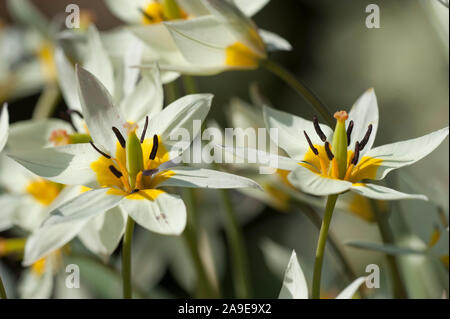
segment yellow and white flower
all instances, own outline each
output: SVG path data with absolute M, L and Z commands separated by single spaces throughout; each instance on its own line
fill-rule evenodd
M 369 89 L 356 102 L 348 115 L 345 111 L 336 112 L 337 124 L 334 133 L 330 127 L 318 123 L 317 117 L 314 121 L 309 121 L 293 115 L 264 106 L 264 116 L 267 128 L 278 128 L 278 139 L 274 142 L 289 155 L 289 157 L 277 156 L 277 168 L 290 171 L 287 177 L 290 183 L 298 189 L 308 194 L 323 196 L 351 191 L 366 197 L 381 200 L 416 199 L 427 200 L 426 196 L 406 194 L 386 187 L 366 182 L 366 180 L 381 180 L 391 171 L 401 167 L 413 164 L 426 156 L 439 146 L 448 134 L 448 127 L 418 138 L 405 141 L 372 148 L 378 126 L 378 107 L 374 89 Z M 264 162 L 273 155 L 265 154 L 254 149 L 242 149 L 234 152 L 239 156 L 247 157 L 249 153 L 256 153 L 260 160 Z
M 252 69 L 258 67 L 259 61 L 266 58 L 267 50 L 290 50 L 291 46 L 287 41 L 268 31 L 258 29 L 249 17 L 255 14 L 267 4 L 269 0 L 247 1 L 236 0 L 232 2 L 213 0 L 187 1 L 160 1 L 138 0 L 131 3 L 127 1 L 107 1 L 112 11 L 123 20 L 133 25 L 127 28 L 148 45 L 150 53 L 149 60 L 160 64 L 162 70 L 197 75 L 207 75 L 233 69 Z
M 180 167 L 178 159 L 198 132 L 193 132 L 193 120 L 203 120 L 209 111 L 212 96 L 207 94 L 190 95 L 179 99 L 151 118 L 147 117 L 137 138 L 137 123 L 131 123 L 124 120 L 120 109 L 113 104 L 112 98 L 105 87 L 91 73 L 79 67 L 77 71 L 78 85 L 83 114 L 92 140 L 90 143 L 72 144 L 38 150 L 16 152 L 10 156 L 32 172 L 51 181 L 68 185 L 82 185 L 91 189 L 54 210 L 41 228 L 30 237 L 26 244 L 24 264 L 30 264 L 49 252 L 65 244 L 80 232 L 89 220 L 104 213 L 110 209 L 118 206 L 139 224 L 149 230 L 162 234 L 179 235 L 184 229 L 186 222 L 186 209 L 182 200 L 176 195 L 169 194 L 159 188 L 166 186 L 224 188 L 257 187 L 256 183 L 248 179 L 229 174 L 211 170 Z M 190 140 L 183 143 L 172 141 L 173 135 L 179 131 L 181 127 L 190 132 Z M 122 233 L 124 228 L 110 232 Z

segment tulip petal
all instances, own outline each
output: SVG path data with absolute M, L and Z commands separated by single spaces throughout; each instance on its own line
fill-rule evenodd
M 80 100 L 78 96 L 76 77 L 74 67 L 69 61 L 66 56 L 62 48 L 57 48 L 55 51 L 55 61 L 57 68 L 57 72 L 59 84 L 64 100 L 70 109 L 79 111 L 81 112 Z
M 272 32 L 265 30 L 260 30 L 259 33 L 264 42 L 266 46 L 267 51 L 291 51 L 292 49 L 292 45 L 286 40 L 280 36 Z
M 183 201 L 179 196 L 170 194 L 157 190 L 144 190 L 132 195 L 128 196 L 120 205 L 138 224 L 147 229 L 154 232 L 167 235 L 180 235 L 184 230 L 186 223 L 186 208 Z
M 235 4 L 246 16 L 250 17 L 254 15 L 264 8 L 270 1 L 271 0 L 254 0 L 250 1 L 246 0 L 233 0 Z
M 318 196 L 323 196 L 342 193 L 350 189 L 352 185 L 351 183 L 346 181 L 334 179 L 322 176 L 313 172 L 307 168 L 300 166 L 288 175 L 288 179 L 291 184 L 300 190 L 306 193 Z
M 112 131 L 112 127 L 116 127 L 126 140 L 127 136 L 124 126 L 125 121 L 121 115 L 120 110 L 113 105 L 111 96 L 101 82 L 91 73 L 81 67 L 77 67 L 78 86 L 83 113 L 89 131 L 94 143 L 99 147 L 104 149 L 110 154 L 116 154 L 117 139 Z
M 7 105 L 5 102 L 1 111 L 0 120 L 0 151 L 2 151 L 8 139 L 9 129 L 9 115 Z
M 158 187 L 169 186 L 197 188 L 233 189 L 238 188 L 261 188 L 257 183 L 250 179 L 236 175 L 219 171 L 200 168 L 201 169 L 189 168 L 177 168 L 169 170 L 174 173 L 174 175 L 162 183 L 158 185 Z
M 347 149 L 354 150 L 356 141 L 361 142 L 364 138 L 370 124 L 372 125 L 372 131 L 369 139 L 364 149 L 360 153 L 360 157 L 361 157 L 372 148 L 376 135 L 378 127 L 379 114 L 377 100 L 374 89 L 369 89 L 356 101 L 349 113 L 349 117 L 346 124 L 347 128 L 351 120 L 353 120 L 354 124 L 351 136 L 351 142 Z
M 121 20 L 130 24 L 140 24 L 142 21 L 142 14 L 138 9 L 145 9 L 147 4 L 149 3 L 149 0 L 105 0 L 105 3 L 110 11 Z
M 84 245 L 93 253 L 107 258 L 117 247 L 124 233 L 126 224 L 126 214 L 118 207 L 116 207 L 103 214 L 96 216 L 87 222 L 87 223 L 78 236 Z
M 271 136 L 274 142 L 281 148 L 286 151 L 291 158 L 301 160 L 309 149 L 309 145 L 304 135 L 304 131 L 307 133 L 313 144 L 324 145 L 314 128 L 313 122 L 301 118 L 288 113 L 276 110 L 264 105 L 263 112 L 265 122 L 268 129 L 273 128 L 278 129 L 278 140 L 276 140 Z M 326 125 L 320 124 L 321 129 L 330 142 L 333 134 L 333 130 Z
M 295 251 L 293 251 L 289 262 L 286 269 L 285 273 L 282 287 L 278 299 L 308 299 L 308 288 L 306 280 L 297 258 Z
M 413 199 L 418 199 L 427 201 L 429 199 L 425 195 L 415 194 L 408 194 L 397 191 L 383 186 L 372 184 L 365 184 L 359 183 L 351 185 L 351 190 L 359 194 L 373 199 L 386 200 L 390 200 Z
M 375 179 L 382 179 L 391 171 L 398 168 L 412 164 L 420 160 L 429 154 L 439 146 L 448 135 L 449 131 L 448 127 L 442 129 L 418 138 L 385 145 L 371 149 L 366 155 L 368 158 L 381 159 L 381 163 L 377 164 L 378 167 Z
M 362 284 L 366 281 L 366 277 L 360 277 L 355 280 L 340 293 L 335 299 L 352 299 L 353 296 Z
M 96 152 L 90 144 L 72 144 L 59 147 L 39 149 L 34 150 L 18 151 L 8 155 L 20 164 L 32 172 L 37 175 L 58 183 L 70 185 L 83 185 L 89 187 L 93 187 L 98 186 L 97 178 L 95 173 L 91 168 L 91 163 L 99 159 L 101 155 Z
M 173 158 L 179 155 L 192 144 L 191 143 L 201 131 L 201 124 L 207 115 L 210 109 L 213 96 L 210 94 L 194 94 L 185 96 L 177 100 L 168 106 L 161 112 L 155 115 L 149 122 L 149 130 L 147 136 L 159 135 L 164 146 L 171 154 Z

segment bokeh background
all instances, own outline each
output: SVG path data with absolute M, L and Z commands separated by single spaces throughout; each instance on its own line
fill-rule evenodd
M 365 90 L 371 87 L 375 88 L 380 110 L 380 124 L 375 146 L 420 136 L 449 125 L 448 9 L 436 0 L 399 0 L 395 1 L 355 0 L 272 0 L 268 6 L 254 18 L 257 25 L 281 35 L 293 45 L 293 51 L 273 54 L 272 58 L 286 67 L 318 94 L 331 110 L 348 109 Z M 254 296 L 264 298 L 277 297 L 282 280 L 265 264 L 261 248 L 266 238 L 290 249 L 296 249 L 308 280 L 312 277 L 312 266 L 318 231 L 300 212 L 280 213 L 238 193 L 233 193 L 234 203 L 241 215 L 249 216 L 242 225 L 250 263 Z M 210 116 L 224 126 L 230 98 L 236 96 L 249 102 L 249 84 L 257 83 L 262 93 L 277 108 L 308 118 L 314 115 L 307 103 L 277 78 L 263 70 L 246 72 L 233 72 L 197 79 L 200 90 L 216 95 Z M 449 143 L 447 138 L 440 147 L 423 161 L 392 175 L 388 182 L 404 190 L 427 194 L 437 201 L 448 217 L 449 157 Z M 148 252 L 159 237 L 144 232 L 137 237 L 145 237 L 142 252 L 136 259 L 142 258 L 140 271 L 155 272 L 156 291 L 162 296 L 186 296 L 193 274 L 182 264 L 171 266 L 167 271 L 161 261 Z M 99 30 L 108 30 L 120 26 L 121 22 L 111 15 L 102 0 L 33 0 L 34 4 L 49 18 L 63 12 L 67 4 L 74 3 L 93 12 Z M 402 214 L 412 232 L 426 242 L 439 219 L 434 205 L 415 202 L 394 204 L 392 214 Z M 377 227 L 349 214 L 339 213 L 333 217 L 332 230 L 342 242 L 354 240 L 380 241 Z M 386 281 L 385 260 L 384 254 L 345 247 L 356 273 L 364 275 L 366 264 L 381 264 L 382 287 Z M 220 282 L 226 296 L 232 296 L 230 267 L 224 234 L 220 227 L 214 238 L 214 248 L 221 261 L 222 274 Z M 343 278 L 342 270 L 331 253 L 327 253 L 324 272 L 331 296 L 349 283 Z M 10 117 L 13 122 L 30 118 L 40 93 L 36 93 L 10 102 Z M 97 278 L 106 290 L 90 288 L 89 295 L 96 297 L 120 297 L 120 286 L 111 283 L 107 276 L 102 280 L 104 272 L 92 268 L 88 278 Z M 215 194 L 209 191 L 197 193 L 205 220 L 221 218 Z M 372 3 L 380 7 L 381 29 L 368 29 L 365 24 L 367 5 Z M 20 274 L 20 262 L 7 258 L 2 264 L 9 269 L 11 286 Z M 2 25 L 14 23 L 6 9 L 6 1 L 0 0 L 0 20 Z M 388 292 L 383 291 L 373 296 L 388 297 Z M 417 263 L 415 271 L 421 271 L 422 263 Z M 8 237 L 10 233 L 0 233 L 0 237 Z M 440 293 L 435 291 L 432 297 L 439 297 Z M 65 108 L 62 101 L 59 109 Z

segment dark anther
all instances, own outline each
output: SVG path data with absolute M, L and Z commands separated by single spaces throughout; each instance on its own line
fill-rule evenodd
M 112 127 L 112 129 L 121 146 L 123 147 L 121 148 L 125 148 L 126 144 L 124 137 L 122 136 L 120 132 L 116 127 Z
M 355 147 L 355 152 L 353 158 L 351 162 L 351 164 L 356 165 L 358 162 L 361 148 L 360 147 L 360 143 L 358 142 L 356 142 Z
M 98 148 L 96 147 L 92 141 L 89 141 L 89 142 L 94 149 L 103 156 L 108 159 L 109 159 L 111 158 L 112 157 L 102 151 Z
M 143 176 L 151 176 L 157 172 L 159 170 L 155 169 L 151 169 L 147 170 L 144 170 L 142 173 Z
M 351 135 L 354 125 L 354 123 L 352 119 L 349 123 L 349 125 L 347 129 L 347 145 L 350 145 L 351 141 Z
M 82 119 L 84 119 L 84 117 L 81 112 L 77 111 L 78 110 L 69 109 L 66 111 L 68 115 L 76 114 L 78 116 Z
M 316 155 L 320 154 L 319 153 L 318 150 L 314 147 L 309 137 L 306 132 L 305 130 L 304 133 L 304 134 L 307 141 L 311 149 L 314 153 Z
M 158 136 L 155 134 L 153 137 L 153 145 L 149 158 L 150 160 L 154 160 L 156 156 L 158 149 L 158 145 L 159 141 L 158 140 Z
M 146 116 L 145 123 L 141 136 L 140 141 L 141 145 L 144 142 L 145 136 L 148 126 L 148 116 Z
M 360 141 L 359 150 L 363 150 L 365 146 L 366 146 L 369 140 L 373 127 L 373 126 L 371 123 L 368 127 L 368 129 L 362 141 Z
M 332 152 L 330 147 L 330 143 L 329 142 L 325 142 L 325 149 L 328 157 L 330 161 L 333 160 L 334 156 Z
M 152 16 L 149 15 L 146 11 L 141 8 L 137 9 L 141 12 L 141 14 L 151 21 L 153 21 L 154 20 Z
M 110 165 L 109 168 L 112 173 L 118 178 L 120 178 L 124 175 L 112 165 Z
M 313 118 L 314 127 L 316 131 L 316 132 L 322 141 L 325 142 L 327 138 L 326 136 L 321 129 L 319 124 L 318 119 L 315 115 Z
M 132 194 L 136 193 L 140 191 L 139 189 L 135 189 L 131 191 L 131 195 Z

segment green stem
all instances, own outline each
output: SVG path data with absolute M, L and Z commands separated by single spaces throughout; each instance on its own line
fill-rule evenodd
M 201 298 L 219 298 L 219 293 L 217 289 L 211 281 L 209 277 L 199 251 L 198 246 L 198 239 L 196 226 L 197 224 L 195 210 L 195 200 L 193 190 L 185 188 L 187 189 L 183 189 L 183 199 L 187 207 L 187 222 L 186 227 L 183 233 L 184 241 L 186 244 L 190 253 L 197 275 L 197 286 L 196 297 Z
M 320 231 L 316 252 L 313 277 L 312 294 L 312 299 L 320 299 L 320 286 L 322 269 L 324 253 L 326 245 L 328 232 L 330 225 L 334 209 L 338 196 L 339 195 L 329 195 L 328 198 L 325 210 L 325 212 Z
M 396 257 L 390 254 L 386 254 L 386 258 L 389 266 L 393 284 L 393 292 L 394 298 L 399 299 L 407 299 L 407 292 L 400 272 L 400 268 Z M 372 199 L 370 201 L 379 230 L 384 244 L 395 245 L 395 238 L 388 220 L 388 215 L 384 212 L 380 212 L 376 204 Z
M 46 118 L 51 117 L 56 107 L 60 97 L 60 93 L 58 85 L 54 83 L 51 83 L 46 86 L 43 91 L 39 98 L 33 113 L 32 118 L 35 120 L 45 119 Z
M 131 267 L 131 246 L 135 221 L 130 217 L 128 217 L 127 221 L 125 234 L 123 239 L 122 248 L 122 267 L 123 289 L 123 298 L 128 299 L 132 299 L 132 290 Z
M 6 290 L 5 290 L 1 276 L 0 277 L 0 299 L 8 299 L 7 297 Z
M 330 127 L 335 127 L 335 122 L 332 116 L 327 108 L 323 102 L 309 89 L 302 83 L 291 73 L 287 70 L 278 64 L 268 59 L 261 61 L 260 65 L 270 72 L 277 76 L 285 82 L 290 86 L 298 93 L 320 114 Z
M 226 219 L 225 228 L 232 259 L 234 283 L 235 291 L 237 298 L 250 298 L 251 291 L 247 257 L 244 246 L 243 238 L 240 227 L 239 227 L 233 207 L 229 191 L 223 188 L 220 192 Z
M 184 89 L 187 94 L 194 94 L 198 92 L 198 89 L 197 84 L 195 80 L 192 76 L 187 75 L 183 75 L 182 77 L 183 85 Z

